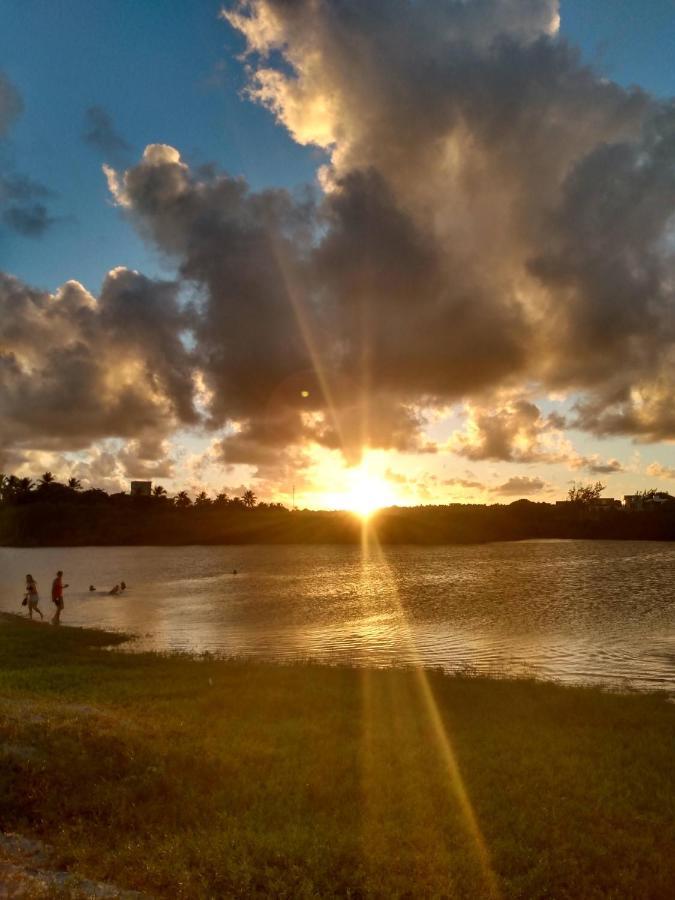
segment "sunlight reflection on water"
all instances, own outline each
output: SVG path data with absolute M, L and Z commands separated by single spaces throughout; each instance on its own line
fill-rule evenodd
M 128 631 L 139 635 L 133 649 L 177 650 L 281 659 L 310 658 L 326 662 L 381 665 L 421 663 L 453 669 L 471 667 L 480 672 L 535 675 L 569 681 L 587 681 L 649 689 L 675 689 L 675 545 L 663 543 L 559 541 L 536 541 L 461 547 L 384 547 L 384 558 L 362 558 L 359 546 L 150 547 L 46 549 L 0 548 L 0 609 L 19 612 L 25 572 L 31 571 L 38 581 L 44 611 L 50 614 L 49 587 L 55 569 L 63 568 L 68 583 L 64 623 Z M 130 588 L 126 594 L 112 598 L 104 592 L 124 578 Z M 86 589 L 91 582 L 101 590 L 92 595 Z

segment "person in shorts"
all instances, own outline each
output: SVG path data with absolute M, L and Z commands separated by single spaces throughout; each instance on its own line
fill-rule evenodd
M 29 619 L 33 619 L 33 612 L 37 612 L 42 620 L 44 617 L 39 607 L 39 597 L 37 585 L 32 575 L 28 574 L 26 576 L 26 583 L 25 594 L 27 603 Z
M 64 585 L 62 580 L 63 576 L 63 572 L 59 570 L 52 584 L 52 590 L 51 594 L 52 600 L 56 607 L 56 611 L 52 619 L 52 623 L 56 625 L 60 624 L 60 616 L 64 607 L 63 590 L 68 587 L 68 584 Z

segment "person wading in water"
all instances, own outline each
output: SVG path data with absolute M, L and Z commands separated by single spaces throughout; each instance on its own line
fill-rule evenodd
M 60 624 L 60 614 L 64 607 L 63 590 L 68 587 L 68 584 L 64 585 L 62 581 L 63 573 L 60 569 L 52 583 L 52 590 L 51 597 L 56 607 L 56 611 L 52 619 L 52 623 L 56 625 Z

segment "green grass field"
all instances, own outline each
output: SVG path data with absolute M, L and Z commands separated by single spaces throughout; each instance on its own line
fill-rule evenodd
M 49 626 L 5 616 L 0 617 L 0 827 L 52 843 L 61 863 L 79 874 L 165 897 L 312 896 L 378 897 L 671 898 L 675 887 L 675 706 L 658 696 L 624 696 L 534 682 L 455 677 L 411 670 L 359 670 L 299 664 L 284 666 L 109 652 L 110 634 Z

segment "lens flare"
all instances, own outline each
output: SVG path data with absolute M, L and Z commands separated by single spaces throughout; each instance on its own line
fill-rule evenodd
M 344 498 L 344 508 L 350 510 L 365 519 L 380 508 L 393 505 L 396 501 L 395 491 L 391 483 L 371 470 L 366 462 L 348 472 L 348 486 Z

